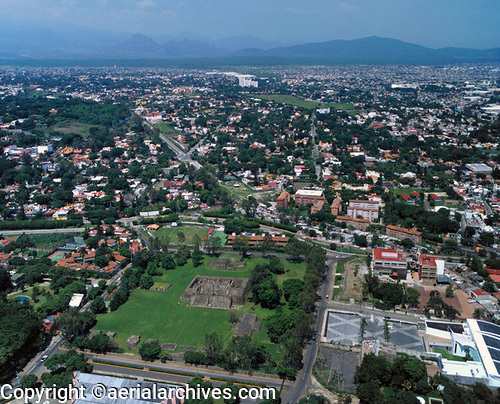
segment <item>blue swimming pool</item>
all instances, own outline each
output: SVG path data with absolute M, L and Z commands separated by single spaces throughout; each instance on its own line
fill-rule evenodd
M 19 302 L 23 303 L 31 299 L 29 298 L 31 297 L 25 296 L 18 296 L 17 299 Z

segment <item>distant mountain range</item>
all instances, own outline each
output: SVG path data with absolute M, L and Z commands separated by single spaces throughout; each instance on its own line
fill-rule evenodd
M 0 30 L 0 59 L 85 59 L 112 60 L 155 59 L 175 60 L 186 59 L 217 59 L 229 64 L 233 62 L 244 61 L 248 63 L 284 63 L 365 64 L 434 64 L 457 63 L 483 63 L 500 62 L 500 48 L 483 50 L 460 48 L 449 48 L 433 49 L 393 39 L 373 37 L 350 40 L 334 40 L 325 42 L 300 44 L 286 46 L 280 42 L 266 41 L 254 36 L 240 36 L 213 40 L 188 34 L 176 36 L 150 37 L 140 34 L 131 35 L 126 33 L 85 30 L 81 29 L 68 32 L 45 28 L 17 27 L 1 25 Z

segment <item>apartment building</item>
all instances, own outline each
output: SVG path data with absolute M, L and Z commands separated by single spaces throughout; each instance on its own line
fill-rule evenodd
M 286 191 L 283 191 L 280 195 L 277 200 L 277 207 L 282 208 L 287 208 L 290 201 L 290 193 Z
M 350 200 L 347 212 L 347 215 L 354 218 L 358 218 L 359 217 L 366 220 L 373 221 L 377 220 L 379 216 L 379 208 L 380 204 L 378 201 L 364 200 Z
M 294 196 L 295 202 L 298 205 L 306 205 L 310 203 L 313 204 L 317 201 L 320 200 L 325 200 L 323 190 L 313 190 L 299 189 L 301 190 L 297 190 Z
M 365 219 L 353 218 L 349 216 L 337 216 L 336 220 L 340 222 L 343 222 L 350 226 L 354 227 L 357 230 L 366 230 L 366 229 L 371 223 L 370 221 Z
M 412 240 L 415 244 L 421 244 L 422 240 L 422 233 L 416 230 L 403 228 L 403 227 L 391 225 L 386 225 L 386 232 L 387 236 L 402 240 L 404 239 L 408 239 Z

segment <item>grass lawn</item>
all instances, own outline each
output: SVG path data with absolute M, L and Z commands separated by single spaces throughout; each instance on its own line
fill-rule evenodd
M 172 125 L 167 123 L 162 122 L 154 125 L 154 127 L 158 128 L 162 134 L 168 136 L 166 137 L 171 137 L 181 135 L 183 135 L 183 133 L 178 131 L 174 129 Z
M 178 301 L 186 288 L 196 274 L 213 276 L 242 277 L 249 278 L 254 267 L 259 263 L 267 262 L 265 258 L 253 257 L 246 260 L 247 265 L 245 269 L 234 271 L 213 270 L 207 266 L 213 258 L 205 256 L 204 264 L 195 269 L 191 262 L 182 267 L 167 271 L 161 276 L 154 277 L 155 287 L 167 287 L 173 285 L 166 292 L 162 292 L 136 289 L 132 291 L 128 301 L 115 311 L 97 316 L 98 322 L 94 329 L 105 331 L 113 331 L 117 333 L 116 338 L 122 347 L 127 350 L 125 342 L 132 335 L 141 335 L 141 341 L 151 338 L 157 338 L 161 342 L 172 342 L 181 345 L 188 345 L 200 347 L 204 344 L 205 334 L 217 332 L 227 341 L 231 338 L 234 332 L 234 325 L 229 323 L 229 318 L 227 310 L 192 307 L 186 302 Z M 259 322 L 275 312 L 258 306 L 247 300 L 246 305 L 236 310 L 240 313 L 245 312 L 255 313 L 259 315 Z M 291 275 L 302 277 L 305 272 L 305 263 L 291 264 L 285 261 L 285 266 Z M 255 339 L 264 343 L 269 343 L 265 326 L 260 333 L 254 335 Z M 281 285 L 286 278 L 287 274 L 278 276 L 277 282 Z M 278 355 L 277 348 L 269 344 L 270 351 L 274 355 Z M 239 257 L 227 255 L 234 258 Z
M 51 234 L 33 234 L 29 235 L 29 237 L 37 247 L 42 247 L 40 248 L 49 247 L 62 246 L 72 237 L 78 236 L 78 234 L 72 233 L 53 233 Z
M 339 274 L 343 274 L 345 271 L 345 261 L 340 261 L 342 262 L 337 263 L 336 269 L 336 273 Z
M 399 188 L 397 189 L 391 189 L 392 194 L 395 196 L 399 196 L 404 194 L 408 194 L 409 195 L 413 192 L 419 192 L 421 195 L 421 199 L 423 195 L 423 194 L 431 192 L 428 190 L 423 190 L 419 188 Z
M 330 107 L 335 109 L 352 110 L 355 108 L 352 104 L 342 103 L 327 103 L 325 104 L 317 102 L 311 101 L 307 101 L 301 98 L 290 95 L 278 94 L 273 94 L 267 95 L 259 95 L 255 97 L 267 100 L 269 100 L 281 103 L 293 105 L 299 107 L 299 108 L 312 109 L 320 107 Z
M 433 347 L 433 351 L 441 354 L 443 358 L 456 361 L 465 362 L 465 359 L 459 356 L 453 355 L 447 351 L 443 349 L 439 348 Z
M 332 293 L 330 298 L 332 299 L 330 300 L 333 300 L 337 298 L 335 297 L 343 291 L 343 288 L 341 287 L 337 287 L 333 289 Z
M 33 289 L 31 288 L 23 292 L 21 291 L 9 295 L 7 299 L 12 300 L 19 296 L 26 296 L 30 297 L 29 303 L 31 304 L 36 308 L 38 308 L 46 299 L 46 297 L 39 295 L 38 298 L 38 302 L 35 303 L 32 299 L 32 293 Z M 44 291 L 48 289 L 48 286 L 40 286 L 38 285 L 40 292 Z
M 59 122 L 50 128 L 51 129 L 57 132 L 65 134 L 66 133 L 77 133 L 84 136 L 89 136 L 89 129 L 93 126 L 100 126 L 98 125 L 93 125 L 76 121 L 67 120 L 69 121 Z
M 243 199 L 251 195 L 255 195 L 255 191 L 254 191 L 248 187 L 243 183 L 239 181 L 230 181 L 232 182 L 222 183 L 221 182 L 221 186 L 227 190 L 231 196 L 231 197 L 239 199 Z M 234 184 L 239 184 L 240 186 L 236 188 L 235 189 Z
M 500 155 L 500 150 L 494 149 L 479 149 L 481 152 L 494 155 Z
M 166 236 L 170 238 L 170 243 L 175 244 L 179 244 L 178 233 L 180 232 L 184 233 L 185 237 L 185 243 L 189 245 L 194 245 L 195 235 L 199 236 L 200 241 L 208 234 L 209 228 L 205 227 L 189 226 L 183 226 L 174 228 L 168 227 L 164 227 L 157 230 L 154 234 L 155 237 L 161 237 Z
M 220 231 L 216 231 L 213 237 L 219 237 L 221 240 L 221 244 L 223 247 L 226 243 L 228 235 L 225 233 Z

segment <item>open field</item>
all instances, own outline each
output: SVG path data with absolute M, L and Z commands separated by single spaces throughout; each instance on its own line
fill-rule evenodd
M 296 106 L 300 108 L 309 109 L 313 109 L 321 107 L 326 108 L 330 107 L 336 109 L 351 110 L 355 109 L 353 105 L 344 103 L 339 104 L 335 103 L 328 103 L 324 104 L 317 102 L 311 101 L 307 101 L 303 99 L 291 95 L 277 94 L 273 94 L 269 95 L 258 95 L 257 98 L 263 99 Z
M 478 149 L 482 152 L 488 154 L 496 155 L 500 155 L 500 150 L 494 149 Z
M 239 181 L 230 181 L 232 182 L 225 183 L 221 183 L 221 186 L 226 189 L 229 193 L 231 197 L 239 199 L 243 199 L 251 195 L 255 196 L 256 192 L 251 189 L 241 182 Z M 235 189 L 234 184 L 239 184 L 240 186 L 236 188 Z
M 183 133 L 176 130 L 169 124 L 162 122 L 155 124 L 154 127 L 158 128 L 162 134 L 163 134 L 169 137 L 176 136 L 184 134 Z
M 65 122 L 60 122 L 50 128 L 57 132 L 65 134 L 66 133 L 76 133 L 80 134 L 84 136 L 89 136 L 89 129 L 93 126 L 99 126 L 97 125 L 93 125 L 76 121 L 63 121 Z
M 366 261 L 363 259 L 355 259 L 345 263 L 347 281 L 346 282 L 346 288 L 345 292 L 338 296 L 341 299 L 348 299 L 353 298 L 360 301 L 363 296 L 363 277 L 368 271 L 366 267 Z
M 454 292 L 454 296 L 450 298 L 445 297 L 446 293 L 446 286 L 427 286 L 423 287 L 418 287 L 417 289 L 421 296 L 420 303 L 417 309 L 417 314 L 421 314 L 425 313 L 423 309 L 430 297 L 430 292 L 434 290 L 438 290 L 444 302 L 452 306 L 459 311 L 460 315 L 458 316 L 465 319 L 468 318 L 472 318 L 475 309 L 478 308 L 482 309 L 482 306 L 477 303 L 468 303 L 467 298 L 467 294 L 463 291 L 457 288 Z
M 234 326 L 229 321 L 227 310 L 196 307 L 192 307 L 186 302 L 179 300 L 185 289 L 196 275 L 202 275 L 249 278 L 252 270 L 257 264 L 267 262 L 265 258 L 255 257 L 246 260 L 247 266 L 244 270 L 228 271 L 211 269 L 207 266 L 213 258 L 205 256 L 203 265 L 195 269 L 191 262 L 182 267 L 167 271 L 161 276 L 154 277 L 155 287 L 171 287 L 165 292 L 136 289 L 132 291 L 128 301 L 115 311 L 97 316 L 98 322 L 94 329 L 105 331 L 113 331 L 117 333 L 116 338 L 122 347 L 127 351 L 126 340 L 132 335 L 141 335 L 141 341 L 151 338 L 156 338 L 161 342 L 172 342 L 179 345 L 203 346 L 206 333 L 218 332 L 227 341 L 231 338 L 234 332 Z M 296 276 L 302 278 L 305 272 L 305 263 L 291 263 L 284 261 L 288 274 L 279 275 L 276 280 L 280 286 L 288 276 Z M 246 312 L 258 314 L 259 322 L 275 312 L 263 308 L 248 300 L 243 307 L 234 309 L 240 314 Z M 273 355 L 277 355 L 277 349 L 269 342 L 266 329 L 263 325 L 260 334 L 254 334 L 253 338 L 269 345 L 270 350 Z M 227 257 L 238 258 L 228 254 Z
M 173 228 L 169 227 L 164 227 L 157 230 L 154 234 L 155 237 L 161 237 L 165 236 L 169 237 L 171 244 L 180 244 L 178 237 L 179 232 L 184 233 L 185 237 L 185 243 L 188 245 L 194 245 L 196 235 L 198 235 L 200 241 L 208 234 L 209 228 L 205 227 L 187 226 L 182 226 Z
M 37 247 L 50 247 L 61 246 L 65 244 L 70 238 L 78 236 L 78 234 L 72 233 L 54 233 L 50 234 L 33 234 L 29 235 L 29 237 Z
M 427 192 L 427 193 L 431 191 L 427 190 L 425 190 L 418 188 L 402 188 L 394 189 L 395 188 L 391 189 L 391 191 L 394 196 L 399 196 L 404 194 L 408 194 L 409 195 L 413 192 L 418 192 L 421 194 L 421 198 L 422 200 L 422 195 Z

